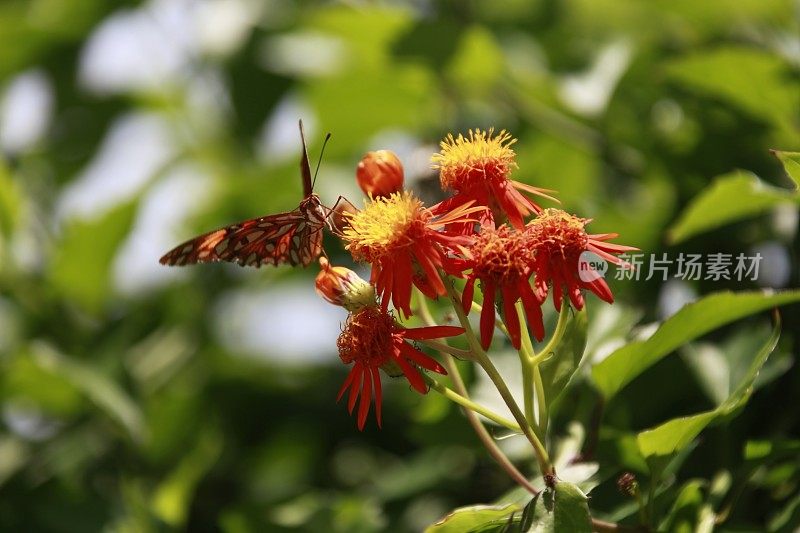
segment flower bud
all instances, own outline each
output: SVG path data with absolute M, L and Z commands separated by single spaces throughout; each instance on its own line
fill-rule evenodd
M 373 197 L 387 196 L 402 189 L 404 180 L 404 174 L 403 167 L 399 159 L 391 150 L 378 150 L 364 155 L 357 167 L 356 176 L 358 184 L 364 193 Z
M 376 305 L 376 296 L 374 287 L 351 270 L 344 267 L 332 266 L 325 257 L 320 257 L 319 261 L 321 269 L 315 280 L 316 291 L 324 299 L 332 304 L 341 306 L 349 311 L 354 312 L 370 305 Z

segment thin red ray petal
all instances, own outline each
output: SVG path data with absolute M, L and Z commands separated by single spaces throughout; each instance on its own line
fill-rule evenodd
M 425 354 L 417 350 L 407 343 L 403 342 L 399 347 L 402 356 L 404 356 L 422 368 L 445 375 L 447 374 L 446 370 L 436 361 Z
M 404 329 L 402 334 L 404 338 L 408 339 L 419 340 L 435 339 L 456 336 L 464 333 L 464 328 L 453 326 L 427 326 L 416 328 Z
M 517 297 L 511 286 L 502 286 L 503 300 L 503 313 L 507 329 L 511 338 L 512 345 L 515 349 L 519 349 L 521 344 L 521 334 L 520 321 L 514 304 L 515 304 Z
M 418 370 L 411 365 L 406 359 L 399 354 L 399 348 L 397 354 L 394 359 L 400 367 L 409 382 L 413 388 L 422 394 L 427 394 L 427 389 L 425 385 L 424 380 Z
M 507 216 L 510 224 L 517 229 L 521 231 L 524 227 L 523 215 L 526 214 L 521 212 L 520 207 L 512 197 L 508 193 L 508 187 L 499 184 L 493 181 L 490 181 L 490 186 L 498 203 L 501 207 Z
M 464 313 L 468 315 L 471 309 L 473 301 L 474 295 L 475 277 L 469 277 L 465 285 L 464 290 L 462 294 L 462 306 Z
M 382 387 L 380 375 L 380 371 L 378 367 L 371 367 L 370 370 L 373 380 L 375 400 L 375 410 L 377 422 L 379 429 L 382 425 Z
M 443 295 L 447 292 L 432 260 L 432 257 L 426 253 L 428 250 L 421 249 L 421 246 L 415 250 L 415 257 L 425 273 L 428 283 L 436 294 Z
M 363 430 L 372 399 L 372 381 L 369 373 L 365 372 L 362 387 L 358 413 L 358 429 Z
M 599 277 L 599 278 L 585 284 L 584 286 L 590 290 L 600 298 L 608 303 L 613 303 L 614 301 L 613 293 L 611 291 L 607 283 L 603 278 Z
M 495 287 L 493 282 L 483 280 L 482 285 L 484 296 L 482 310 L 480 320 L 481 344 L 484 350 L 488 350 L 491 344 L 495 325 L 495 306 L 494 302 L 495 296 Z
M 413 273 L 410 254 L 402 253 L 397 256 L 394 266 L 395 268 L 393 284 L 394 284 L 392 299 L 396 309 L 401 310 L 406 319 L 412 315 L 410 307 L 412 283 L 412 277 Z
M 357 362 L 354 365 L 353 371 L 355 374 L 350 390 L 350 394 L 348 400 L 348 412 L 352 414 L 361 386 L 362 381 L 364 377 L 364 368 L 363 364 Z
M 339 391 L 337 396 L 336 401 L 339 402 L 347 389 L 352 383 L 356 373 L 355 364 L 351 369 L 341 387 Z
M 537 341 L 542 341 L 545 333 L 543 322 L 543 316 L 541 306 L 541 302 L 537 301 L 536 296 L 527 280 L 520 280 L 519 285 L 519 289 L 526 315 L 528 325 L 530 326 Z

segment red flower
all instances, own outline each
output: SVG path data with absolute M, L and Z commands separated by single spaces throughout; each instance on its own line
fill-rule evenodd
M 357 183 L 364 193 L 371 197 L 388 196 L 393 193 L 401 191 L 403 187 L 404 175 L 402 163 L 394 152 L 387 150 L 380 150 L 366 153 L 357 166 L 356 175 Z
M 349 387 L 348 410 L 352 413 L 359 395 L 358 428 L 362 431 L 374 396 L 377 424 L 381 427 L 382 392 L 379 369 L 383 369 L 388 374 L 394 376 L 404 375 L 413 388 L 422 394 L 427 394 L 427 386 L 417 366 L 443 375 L 447 373 L 440 364 L 411 345 L 405 340 L 424 340 L 455 336 L 464 333 L 463 327 L 437 326 L 409 329 L 399 326 L 389 313 L 375 306 L 370 306 L 349 315 L 346 325 L 337 342 L 340 358 L 344 364 L 355 363 L 337 395 L 338 402 Z
M 529 323 L 537 340 L 543 340 L 544 330 L 541 307 L 542 300 L 537 297 L 529 283 L 533 270 L 533 252 L 524 233 L 515 231 L 506 224 L 497 229 L 484 227 L 469 250 L 469 257 L 461 264 L 466 268 L 471 269 L 463 294 L 462 303 L 465 313 L 469 313 L 473 300 L 475 280 L 480 280 L 484 298 L 480 321 L 481 343 L 484 349 L 488 349 L 492 340 L 495 324 L 495 300 L 500 300 L 505 323 L 515 349 L 520 349 L 521 335 L 520 322 L 515 303 L 521 299 Z
M 523 219 L 533 213 L 539 213 L 543 209 L 519 191 L 522 191 L 558 201 L 546 194 L 551 191 L 534 187 L 508 178 L 516 167 L 515 154 L 511 146 L 517 141 L 503 129 L 497 136 L 493 136 L 493 128 L 486 132 L 476 129 L 470 130 L 468 139 L 460 135 L 456 139 L 451 134 L 440 143 L 441 151 L 432 157 L 433 167 L 439 170 L 441 186 L 445 190 L 453 190 L 456 194 L 434 208 L 436 213 L 446 212 L 466 203 L 488 207 L 487 218 L 481 221 L 484 226 L 491 220 L 499 222 L 504 214 L 516 229 L 523 230 L 525 223 Z M 469 233 L 469 228 L 461 226 L 464 233 Z
M 406 317 L 411 315 L 410 302 L 413 283 L 428 297 L 434 298 L 447 292 L 437 269 L 443 269 L 448 272 L 455 272 L 447 252 L 470 243 L 470 238 L 441 231 L 447 224 L 466 221 L 468 215 L 477 209 L 464 205 L 438 218 L 408 191 L 374 199 L 362 210 L 348 216 L 348 224 L 342 233 L 346 246 L 356 261 L 365 261 L 372 264 L 370 283 L 375 285 L 385 311 L 390 300 Z
M 549 284 L 553 289 L 553 301 L 556 309 L 560 310 L 565 289 L 575 309 L 583 309 L 584 299 L 581 293 L 582 288 L 590 290 L 603 300 L 613 304 L 613 295 L 601 273 L 596 272 L 589 261 L 581 261 L 581 253 L 592 252 L 604 260 L 627 268 L 629 264 L 614 255 L 638 248 L 603 242 L 618 237 L 616 233 L 590 235 L 584 230 L 590 220 L 577 217 L 558 209 L 547 209 L 527 225 L 525 232 L 535 252 L 535 285 L 542 299 L 546 296 Z

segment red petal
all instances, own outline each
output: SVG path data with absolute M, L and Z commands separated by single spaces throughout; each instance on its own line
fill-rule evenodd
M 470 277 L 467 281 L 464 288 L 462 295 L 462 304 L 464 313 L 468 315 L 471 309 L 473 301 L 474 295 L 474 287 L 476 278 Z
M 336 401 L 338 402 L 342 397 L 347 389 L 352 383 L 355 377 L 356 373 L 356 364 L 351 369 L 347 376 L 338 393 Z
M 370 369 L 373 381 L 375 400 L 375 410 L 378 427 L 380 428 L 382 424 L 382 388 L 379 367 L 371 367 Z
M 398 254 L 394 266 L 395 270 L 394 275 L 394 287 L 392 300 L 395 307 L 403 313 L 406 319 L 412 315 L 410 307 L 412 282 L 412 271 L 411 258 L 408 253 Z
M 424 247 L 422 243 L 418 243 L 415 253 L 415 257 L 425 273 L 428 282 L 433 290 L 439 295 L 444 295 L 446 290 L 434 263 L 435 259 L 438 263 L 438 258 L 433 258 L 439 253 L 431 246 Z
M 364 372 L 363 381 L 358 413 L 358 429 L 363 430 L 368 413 L 372 398 L 372 382 L 369 373 Z
M 530 326 L 537 341 L 542 341 L 544 337 L 544 331 L 543 318 L 541 304 L 537 299 L 528 281 L 522 279 L 519 283 L 519 290 L 525 310 L 528 325 Z
M 493 282 L 483 281 L 483 288 L 484 293 L 483 304 L 480 320 L 481 344 L 484 350 L 488 350 L 491 344 L 495 325 L 495 287 Z
M 353 409 L 355 405 L 364 376 L 364 366 L 360 363 L 355 363 L 353 370 L 356 374 L 350 388 L 350 393 L 348 401 L 348 412 L 352 414 Z
M 398 354 L 394 359 L 398 364 L 412 387 L 422 394 L 427 394 L 427 388 L 422 377 L 417 369 L 410 365 L 408 361 Z
M 519 317 L 516 311 L 515 304 L 517 297 L 509 286 L 503 286 L 502 290 L 503 296 L 503 311 L 505 323 L 511 339 L 512 345 L 516 350 L 520 349 L 521 341 L 521 330 Z
M 453 326 L 428 326 L 426 327 L 404 329 L 402 333 L 403 337 L 407 339 L 419 340 L 434 339 L 457 336 L 464 333 L 464 328 Z
M 425 354 L 417 350 L 408 344 L 404 342 L 400 345 L 400 350 L 401 354 L 419 366 L 431 371 L 446 375 L 447 373 L 445 369 L 436 361 Z

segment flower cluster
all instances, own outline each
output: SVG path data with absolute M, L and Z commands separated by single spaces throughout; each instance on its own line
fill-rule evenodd
M 471 130 L 468 135 L 448 136 L 441 144 L 441 151 L 432 157 L 432 167 L 438 169 L 442 190 L 450 196 L 430 208 L 403 186 L 403 166 L 395 154 L 385 150 L 367 153 L 357 167 L 357 181 L 368 198 L 364 208 L 339 211 L 336 228 L 354 261 L 371 265 L 369 283 L 344 267 L 332 267 L 323 257 L 316 290 L 327 300 L 351 312 L 337 343 L 342 361 L 353 366 L 339 393 L 340 399 L 349 388 L 348 408 L 352 413 L 360 395 L 357 414 L 358 428 L 363 428 L 373 399 L 378 426 L 381 422 L 382 392 L 380 370 L 391 376 L 404 376 L 415 390 L 426 394 L 429 381 L 424 372 L 447 373 L 440 364 L 408 341 L 431 342 L 438 338 L 458 336 L 466 330 L 452 326 L 404 327 L 389 309 L 390 303 L 404 320 L 413 316 L 412 293 L 415 287 L 428 299 L 444 296 L 459 297 L 453 279 L 465 279 L 460 301 L 464 314 L 480 306 L 480 343 L 482 350 L 489 350 L 499 314 L 512 345 L 519 350 L 527 327 L 539 342 L 545 335 L 541 308 L 551 292 L 555 308 L 561 310 L 565 294 L 575 309 L 584 308 L 583 290 L 591 291 L 604 301 L 613 302 L 613 295 L 601 275 L 579 275 L 581 255 L 589 251 L 607 261 L 625 266 L 617 255 L 636 248 L 609 243 L 617 234 L 587 234 L 587 220 L 558 209 L 540 207 L 529 195 L 556 201 L 548 191 L 511 179 L 511 174 L 517 167 L 512 146 L 516 140 L 505 130 L 496 135 L 491 131 Z M 476 286 L 482 292 L 482 305 L 475 304 Z

